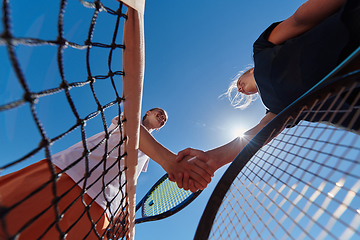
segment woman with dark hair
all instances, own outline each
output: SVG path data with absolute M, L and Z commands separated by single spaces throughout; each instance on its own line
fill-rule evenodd
M 108 229 L 112 227 L 114 222 L 122 222 L 123 218 L 122 212 L 127 207 L 125 187 L 126 180 L 124 171 L 125 167 L 124 158 L 119 154 L 124 154 L 124 145 L 120 144 L 123 127 L 118 116 L 113 118 L 106 134 L 104 131 L 86 139 L 86 146 L 91 152 L 85 151 L 84 143 L 81 141 L 65 150 L 51 156 L 51 161 L 57 175 L 56 184 L 53 184 L 52 175 L 50 169 L 49 159 L 42 160 L 18 171 L 0 177 L 0 239 L 8 239 L 18 233 L 19 239 L 59 239 L 59 230 L 67 233 L 66 239 L 94 239 L 98 239 L 97 233 L 102 237 Z M 197 188 L 204 188 L 211 179 L 212 171 L 205 174 L 206 164 L 199 162 L 201 168 L 185 161 L 181 163 L 175 161 L 176 155 L 164 147 L 152 137 L 151 132 L 162 128 L 168 119 L 166 111 L 160 108 L 153 108 L 144 115 L 140 129 L 139 149 L 135 175 L 136 180 L 142 171 L 146 171 L 149 160 L 149 157 L 162 166 L 170 175 L 188 171 L 197 182 Z M 56 220 L 55 208 L 55 202 L 61 218 Z M 121 223 L 115 230 L 121 230 Z

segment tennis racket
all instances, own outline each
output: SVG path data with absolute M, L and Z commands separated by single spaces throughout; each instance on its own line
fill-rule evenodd
M 202 191 L 200 190 L 194 193 L 189 190 L 187 191 L 183 189 L 177 187 L 177 184 L 175 182 L 171 182 L 168 178 L 168 174 L 166 174 L 158 180 L 151 188 L 137 205 L 135 210 L 138 211 L 141 207 L 141 218 L 135 219 L 135 224 L 144 222 L 153 221 L 166 218 L 176 213 L 184 208 L 192 202 Z
M 198 240 L 219 239 L 360 239 L 360 68 L 360 47 L 352 55 L 312 89 L 284 110 L 257 134 L 252 140 L 239 154 L 226 171 L 215 188 L 209 200 L 199 223 L 194 239 Z

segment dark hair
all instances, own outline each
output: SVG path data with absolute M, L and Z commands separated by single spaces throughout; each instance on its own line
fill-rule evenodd
M 155 107 L 157 108 L 153 108 L 147 111 L 161 110 L 165 112 L 166 116 L 167 119 L 167 114 L 165 110 L 161 108 Z M 146 121 L 145 120 L 147 116 L 146 112 L 142 119 L 142 121 Z

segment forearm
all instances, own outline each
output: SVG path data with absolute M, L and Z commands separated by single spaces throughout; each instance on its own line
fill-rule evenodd
M 236 138 L 230 142 L 217 148 L 207 151 L 206 151 L 210 156 L 211 159 L 213 159 L 216 165 L 216 169 L 218 169 L 228 163 L 232 162 L 234 159 L 247 143 L 248 141 L 239 137 L 237 138 Z
M 191 160 L 191 162 L 199 166 L 200 162 L 207 164 L 204 164 L 212 170 L 209 172 L 214 172 L 221 167 L 228 163 L 232 162 L 235 158 L 241 151 L 261 129 L 267 125 L 276 115 L 270 112 L 266 114 L 256 126 L 245 133 L 243 137 L 239 137 L 228 143 L 219 147 L 205 152 L 200 150 L 189 148 L 183 150 L 179 152 L 176 161 L 179 161 L 183 163 L 187 163 L 188 156 L 196 157 Z M 176 180 L 179 187 L 183 187 L 186 190 L 190 188 L 192 192 L 195 190 L 191 185 L 188 177 L 177 176 L 179 177 Z M 204 166 L 201 167 L 204 168 Z
M 226 144 L 217 148 L 207 151 L 214 160 L 216 164 L 216 169 L 217 169 L 233 161 L 235 158 L 242 150 L 251 140 L 258 132 L 261 128 L 258 124 L 257 126 L 251 129 L 245 133 L 243 137 L 238 137 Z
M 140 128 L 140 150 L 156 162 L 171 176 L 177 176 L 174 178 L 178 178 L 178 173 L 187 173 L 195 182 L 197 189 L 204 189 L 211 180 L 211 177 L 214 171 L 205 166 L 201 167 L 190 162 L 186 161 L 179 163 L 175 160 L 177 156 L 154 139 L 152 135 L 142 126 Z M 195 191 L 195 189 L 192 190 Z
M 163 146 L 141 125 L 140 128 L 140 135 L 139 146 L 140 150 L 160 165 L 162 166 L 165 171 L 168 171 L 169 158 L 175 160 L 176 156 L 175 154 L 168 149 Z
M 276 115 L 277 114 L 269 113 L 261 119 L 261 120 L 256 126 L 244 133 L 244 135 L 245 136 L 236 138 L 232 141 L 224 145 L 214 149 L 207 151 L 207 152 L 210 156 L 211 160 L 212 158 L 215 163 L 217 169 L 223 166 L 228 163 L 232 162 L 235 158 L 240 152 L 253 138 L 261 129 L 267 125 L 267 123 L 271 121 Z

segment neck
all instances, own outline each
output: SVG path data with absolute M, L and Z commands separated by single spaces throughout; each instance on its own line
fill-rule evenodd
M 146 121 L 144 122 L 142 122 L 142 124 L 149 133 L 150 133 L 155 129 L 150 128 L 147 123 Z

